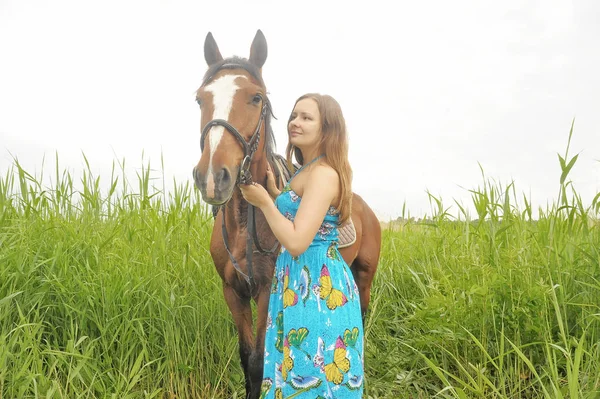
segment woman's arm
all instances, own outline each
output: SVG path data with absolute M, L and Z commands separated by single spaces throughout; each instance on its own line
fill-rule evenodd
M 293 223 L 279 212 L 273 203 L 267 204 L 261 208 L 273 232 L 279 241 L 292 256 L 298 256 L 306 250 L 314 238 L 324 219 L 329 208 L 339 189 L 339 179 L 337 173 L 332 168 L 324 166 L 318 166 L 312 169 L 309 177 L 307 176 L 300 205 Z
M 339 178 L 336 171 L 327 166 L 318 165 L 312 169 L 307 177 L 298 211 L 293 222 L 282 215 L 271 200 L 265 200 L 263 192 L 268 195 L 261 186 L 253 186 L 241 187 L 244 197 L 251 203 L 259 207 L 265 216 L 275 236 L 292 256 L 298 256 L 306 250 L 314 238 L 325 217 L 332 202 L 337 196 L 339 189 Z

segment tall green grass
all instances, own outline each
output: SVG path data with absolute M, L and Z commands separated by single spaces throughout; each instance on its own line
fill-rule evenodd
M 57 166 L 51 188 L 40 186 L 41 177 L 29 175 L 17 162 L 0 182 L 0 398 L 44 397 L 53 398 L 230 397 L 229 392 L 239 391 L 241 379 L 237 365 L 236 341 L 227 308 L 220 298 L 220 283 L 212 267 L 207 245 L 213 223 L 196 192 L 188 184 L 177 184 L 170 195 L 153 188 L 150 165 L 141 167 L 136 188 L 126 182 L 125 173 L 114 167 L 108 191 L 102 194 L 100 178 L 92 175 L 89 164 L 78 183 Z M 224 374 L 224 367 L 232 363 L 233 376 Z
M 134 185 L 126 180 L 124 162 L 116 164 L 110 177 L 93 176 L 88 160 L 79 180 L 59 168 L 58 157 L 48 186 L 41 183 L 47 176 L 29 174 L 17 161 L 0 179 L 0 398 L 243 398 L 243 380 L 237 353 L 237 339 L 208 250 L 213 218 L 190 183 L 173 183 L 173 191 L 164 191 L 164 176 L 146 164 L 140 168 Z M 558 159 L 562 168 L 556 203 L 539 211 L 536 220 L 527 197 L 520 208 L 516 186 L 496 184 L 484 177 L 482 186 L 471 191 L 476 215 L 475 220 L 459 205 L 460 218 L 451 217 L 441 199 L 431 196 L 433 211 L 427 222 L 404 222 L 384 231 L 382 254 L 366 325 L 366 398 L 600 398 L 600 193 L 586 206 L 567 177 L 577 158 L 569 158 L 568 151 Z
M 505 187 L 484 179 L 483 186 L 471 191 L 477 219 L 472 221 L 464 208 L 457 204 L 465 221 L 453 220 L 441 199 L 430 196 L 434 214 L 428 222 L 401 224 L 399 231 L 385 230 L 382 262 L 378 272 L 368 329 L 367 368 L 371 376 L 369 394 L 374 397 L 523 398 L 600 398 L 600 193 L 587 208 L 567 178 L 578 157 L 568 158 L 568 145 L 565 155 L 559 157 L 561 168 L 558 201 L 546 209 L 539 209 L 539 218 L 533 221 L 530 203 L 524 196 L 525 209 L 517 208 L 518 197 L 513 183 Z

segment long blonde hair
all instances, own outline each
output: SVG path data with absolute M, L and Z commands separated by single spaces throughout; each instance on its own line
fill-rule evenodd
M 339 223 L 341 224 L 349 219 L 351 215 L 352 195 L 352 189 L 351 185 L 352 177 L 352 170 L 348 158 L 348 139 L 345 120 L 340 105 L 332 96 L 315 93 L 308 93 L 298 98 L 294 106 L 300 101 L 304 99 L 312 99 L 317 103 L 320 115 L 321 140 L 319 145 L 320 153 L 323 154 L 326 161 L 338 174 L 340 181 L 340 195 L 337 209 L 339 213 Z M 295 157 L 297 161 L 301 166 L 305 163 L 300 150 L 289 142 L 286 149 L 286 155 L 288 166 L 292 171 L 292 157 Z M 289 121 L 288 123 L 288 135 L 289 133 Z

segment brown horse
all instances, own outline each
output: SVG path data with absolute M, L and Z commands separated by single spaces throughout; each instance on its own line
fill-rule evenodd
M 204 55 L 209 68 L 197 93 L 197 99 L 201 109 L 201 158 L 193 172 L 195 183 L 205 202 L 218 208 L 210 244 L 210 250 L 216 269 L 222 280 L 224 296 L 238 331 L 241 362 L 244 373 L 247 399 L 259 398 L 263 369 L 264 343 L 269 296 L 277 253 L 277 242 L 262 213 L 252 207 L 244 200 L 238 187 L 239 182 L 251 179 L 266 187 L 266 170 L 268 162 L 276 172 L 276 162 L 282 158 L 274 153 L 274 139 L 270 124 L 271 112 L 261 69 L 267 57 L 267 46 L 265 37 L 259 29 L 252 43 L 248 59 L 233 57 L 224 60 L 211 33 L 205 38 Z M 356 242 L 339 251 L 350 266 L 360 292 L 361 306 L 364 318 L 370 299 L 370 289 L 380 255 L 381 234 L 379 222 L 373 212 L 356 193 L 353 199 L 352 218 L 356 231 Z M 257 303 L 256 335 L 254 330 L 250 299 Z M 281 188 L 284 180 L 276 173 Z M 266 251 L 261 247 L 272 248 Z

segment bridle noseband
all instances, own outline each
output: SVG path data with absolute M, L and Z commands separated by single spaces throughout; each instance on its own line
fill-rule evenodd
M 260 131 L 268 114 L 273 115 L 268 97 L 267 97 L 258 92 L 262 105 L 260 116 L 256 128 L 248 142 L 237 129 L 227 121 L 222 119 L 214 119 L 208 122 L 201 131 L 201 151 L 204 151 L 204 142 L 209 131 L 212 127 L 219 126 L 223 127 L 234 136 L 241 145 L 244 152 L 244 157 L 241 163 L 239 173 L 237 177 L 236 184 L 252 184 L 252 176 L 249 170 L 260 141 Z M 229 248 L 228 243 L 229 240 L 225 222 L 225 214 L 226 204 L 222 205 L 223 216 L 222 219 L 222 235 L 225 248 L 233 265 L 236 270 L 246 281 L 249 285 L 251 295 L 256 287 L 254 277 L 252 264 L 253 244 L 258 252 L 264 255 L 269 255 L 274 253 L 280 245 L 277 241 L 271 250 L 264 250 L 259 243 L 258 236 L 256 231 L 255 212 L 254 206 L 248 203 L 248 207 L 247 228 L 248 232 L 246 242 L 246 262 L 248 274 L 244 273 Z M 222 67 L 231 67 L 227 64 Z

